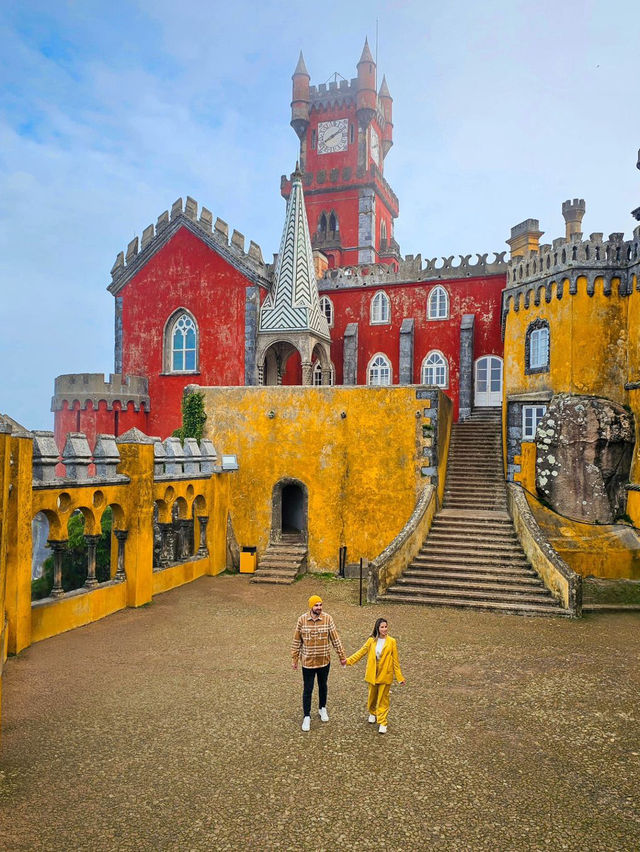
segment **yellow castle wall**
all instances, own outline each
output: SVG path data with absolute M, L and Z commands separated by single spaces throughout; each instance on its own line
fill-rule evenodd
M 272 521 L 272 495 L 275 484 L 286 476 L 300 481 L 308 488 L 308 527 L 309 563 L 312 570 L 336 570 L 340 546 L 347 545 L 349 561 L 377 556 L 401 530 L 414 509 L 418 495 L 430 479 L 421 475 L 421 468 L 426 462 L 421 450 L 429 439 L 423 437 L 422 425 L 429 425 L 425 412 L 430 400 L 416 399 L 416 387 L 287 387 L 203 388 L 207 414 L 206 433 L 217 445 L 238 456 L 239 469 L 234 480 L 230 511 L 235 534 L 240 546 L 257 546 L 259 556 L 268 546 Z

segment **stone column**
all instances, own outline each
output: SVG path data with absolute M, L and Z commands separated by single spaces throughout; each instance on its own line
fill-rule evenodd
M 116 529 L 113 532 L 118 542 L 117 561 L 117 567 L 116 574 L 114 579 L 119 582 L 122 582 L 126 580 L 125 566 L 125 544 L 129 531 Z
M 331 369 L 322 369 L 321 376 L 322 374 L 322 386 L 331 386 Z
M 358 347 L 358 323 L 349 323 L 345 330 L 343 344 L 343 385 L 357 385 Z
M 309 386 L 313 384 L 313 375 L 312 366 L 311 362 L 302 362 L 302 386 Z
M 188 561 L 191 557 L 190 539 L 192 521 L 188 519 L 180 519 L 177 523 L 179 524 L 178 543 L 178 559 L 181 561 Z
M 96 555 L 97 545 L 101 537 L 100 535 L 89 535 L 85 534 L 84 538 L 87 545 L 87 578 L 84 584 L 85 587 L 89 589 L 93 588 L 99 584 L 96 577 Z
M 67 548 L 67 541 L 54 541 L 48 540 L 48 546 L 53 550 L 54 568 L 54 581 L 51 593 L 51 597 L 56 598 L 62 597 L 65 593 L 62 587 L 62 557 Z
M 169 523 L 160 523 L 158 524 L 161 534 L 161 544 L 159 566 L 162 569 L 168 567 L 173 560 L 173 554 L 174 536 L 173 525 L 170 521 Z
M 399 354 L 399 384 L 404 385 L 413 384 L 414 342 L 414 318 L 405 318 L 402 322 L 400 331 Z
M 196 556 L 199 558 L 204 558 L 209 556 L 209 554 L 206 542 L 206 531 L 209 518 L 208 516 L 198 516 L 200 537 L 199 546 Z
M 263 387 L 264 383 L 264 364 L 262 364 L 258 366 L 258 385 Z

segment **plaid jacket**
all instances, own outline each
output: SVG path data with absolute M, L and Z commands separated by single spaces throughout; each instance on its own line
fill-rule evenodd
M 298 618 L 291 646 L 291 654 L 294 664 L 300 660 L 303 667 L 310 668 L 318 668 L 328 665 L 330 661 L 330 642 L 334 647 L 341 661 L 346 659 L 345 651 L 332 618 L 328 613 L 321 613 L 316 619 L 310 611 L 308 611 Z

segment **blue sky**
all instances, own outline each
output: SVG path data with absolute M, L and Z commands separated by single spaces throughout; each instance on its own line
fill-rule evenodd
M 301 3 L 143 0 L 128 2 L 6 0 L 0 6 L 0 279 L 2 294 L 0 409 L 30 428 L 51 428 L 50 399 L 56 374 L 113 371 L 113 298 L 105 291 L 116 254 L 180 196 L 190 195 L 261 246 L 266 258 L 278 249 L 284 212 L 278 180 L 296 164 L 297 138 L 289 126 L 292 71 L 302 48 L 313 83 L 325 82 L 335 70 L 352 78 L 366 34 L 373 49 L 378 18 L 378 70 L 385 74 L 394 100 L 394 145 L 385 162 L 385 175 L 401 201 L 396 236 L 403 252 L 434 256 L 504 250 L 510 227 L 528 217 L 539 218 L 546 242 L 564 233 L 560 202 L 573 196 L 586 198 L 585 232 L 631 232 L 635 223 L 628 211 L 640 204 L 640 173 L 634 169 L 640 137 L 637 0 L 551 2 L 403 0 Z

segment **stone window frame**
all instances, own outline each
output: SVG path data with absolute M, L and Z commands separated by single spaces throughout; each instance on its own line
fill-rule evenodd
M 429 293 L 427 299 L 427 319 L 435 321 L 446 320 L 450 318 L 450 301 L 448 291 L 441 285 L 436 285 Z M 444 303 L 444 314 L 442 311 L 442 303 Z
M 522 442 L 534 442 L 538 424 L 547 411 L 547 405 L 543 403 L 522 404 Z M 528 429 L 527 424 L 527 414 L 532 413 L 531 421 L 532 429 Z M 538 417 L 538 409 L 542 410 Z
M 441 350 L 433 349 L 428 352 L 422 362 L 420 375 L 422 384 L 435 386 L 444 389 L 449 389 L 449 364 L 448 360 Z M 431 368 L 434 370 L 434 379 L 435 377 L 435 367 L 444 367 L 444 381 L 440 383 L 436 381 L 430 382 L 426 381 L 425 373 L 426 369 Z M 436 355 L 440 360 L 437 364 L 427 365 L 428 359 Z
M 390 299 L 384 290 L 379 290 L 374 295 L 371 301 L 370 312 L 370 325 L 389 325 L 391 322 L 391 314 Z
M 319 303 L 321 311 L 324 315 L 327 320 L 329 328 L 332 328 L 334 324 L 334 308 L 333 304 L 331 300 L 328 296 L 324 295 L 320 297 Z
M 393 383 L 393 371 L 390 359 L 383 352 L 377 352 L 370 360 L 367 369 L 367 385 L 376 387 L 391 386 Z M 380 381 L 372 381 L 374 371 L 386 370 L 388 373 L 388 381 L 384 382 Z
M 529 324 L 525 334 L 525 375 L 539 374 L 549 372 L 550 368 L 550 334 L 549 321 L 539 318 Z M 531 366 L 531 338 L 534 333 L 544 329 L 547 331 L 546 344 L 547 342 L 546 362 L 538 366 Z
M 318 360 L 313 364 L 312 375 L 312 382 L 313 386 L 322 386 L 322 363 Z M 332 362 L 330 364 L 330 377 L 329 386 L 335 386 L 335 368 Z
M 182 306 L 172 312 L 166 321 L 163 336 L 163 371 L 165 374 L 184 375 L 190 375 L 199 374 L 200 367 L 199 363 L 200 349 L 199 345 L 200 341 L 200 333 L 198 324 L 195 315 L 188 309 Z M 173 339 L 176 325 L 182 316 L 186 316 L 192 321 L 195 328 L 196 339 L 195 346 L 195 368 L 179 370 L 173 368 Z

